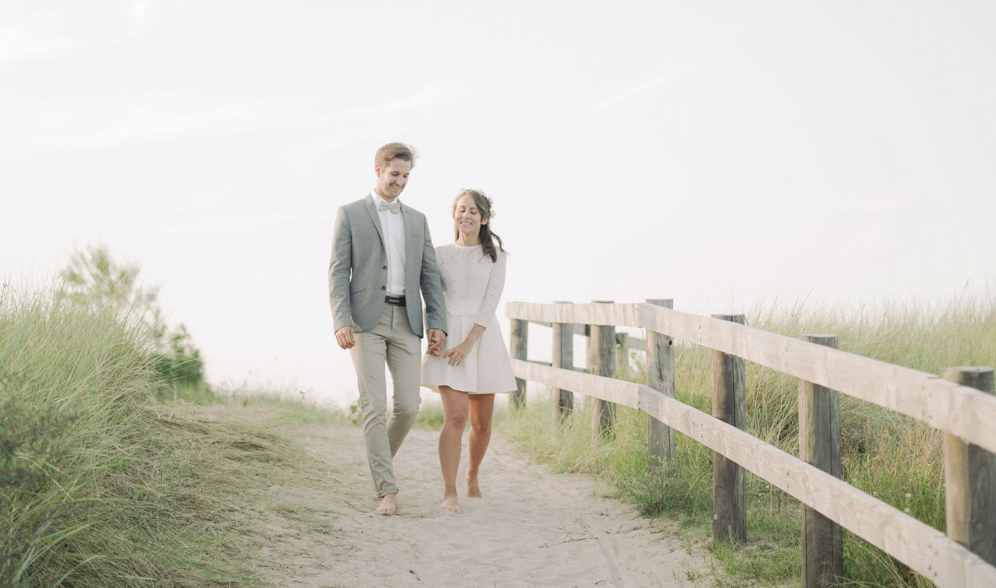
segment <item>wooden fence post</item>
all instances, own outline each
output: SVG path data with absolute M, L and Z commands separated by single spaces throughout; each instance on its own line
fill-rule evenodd
M 646 333 L 647 381 L 648 386 L 663 393 L 666 397 L 675 398 L 675 376 L 673 338 L 648 329 Z M 648 415 L 648 450 L 650 458 L 649 468 L 650 472 L 657 472 L 665 461 L 673 459 L 675 455 L 675 430 Z M 673 299 L 647 299 L 646 303 L 673 309 Z
M 565 323 L 552 323 L 552 367 L 563 369 L 573 369 L 573 339 L 576 328 L 573 324 Z M 552 388 L 552 410 L 553 414 L 552 429 L 554 435 L 556 435 L 560 424 L 573 410 L 573 395 L 572 391 L 556 388 Z M 568 301 L 555 301 L 555 304 L 572 304 Z
M 587 357 L 588 369 L 591 374 L 607 377 L 614 377 L 616 364 L 616 349 L 615 326 L 591 325 L 587 351 Z M 595 447 L 611 430 L 615 415 L 615 404 L 610 402 L 592 397 L 592 443 Z M 612 304 L 612 301 L 601 301 L 595 300 L 594 303 Z
M 746 473 L 744 469 L 718 452 L 714 452 L 713 536 L 715 541 L 746 543 Z M 743 359 L 714 350 L 712 366 L 713 376 L 713 393 L 712 410 L 713 416 L 741 430 L 745 429 L 745 364 Z M 745 320 L 743 315 L 712 314 L 712 318 L 744 324 Z
M 526 361 L 528 353 L 528 321 L 516 319 L 512 319 L 511 324 L 510 345 L 512 358 Z M 518 409 L 525 406 L 526 398 L 526 380 L 520 378 L 516 378 L 517 390 L 512 393 L 512 404 L 513 408 Z
M 946 432 L 944 442 L 947 535 L 964 546 L 990 564 L 996 566 L 996 455 L 971 443 L 967 443 L 955 435 Z M 985 367 L 956 367 L 943 369 L 940 374 L 944 379 L 966 386 L 972 387 L 988 394 L 994 394 L 994 369 Z
M 798 389 L 800 458 L 837 478 L 841 478 L 839 392 L 800 379 Z M 843 560 L 841 527 L 811 507 L 802 504 L 802 585 L 806 588 L 820 588 L 838 585 L 843 575 Z M 836 335 L 801 335 L 799 339 L 837 349 L 838 343 Z

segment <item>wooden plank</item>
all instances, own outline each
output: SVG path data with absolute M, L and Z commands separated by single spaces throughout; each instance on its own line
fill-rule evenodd
M 955 435 L 945 434 L 944 444 L 947 535 L 992 565 L 996 565 L 996 455 L 970 443 L 965 442 Z M 994 368 L 959 367 L 942 370 L 942 377 L 950 381 L 975 388 L 986 394 L 994 394 Z
M 645 328 L 640 323 L 640 310 L 641 304 L 607 304 L 594 302 L 590 303 L 568 304 L 558 303 L 548 304 L 517 302 L 510 302 L 506 304 L 506 317 L 534 321 L 572 323 L 609 326 L 641 328 Z
M 647 330 L 646 335 L 646 360 L 647 385 L 668 397 L 674 398 L 675 390 L 675 374 L 673 341 L 672 337 Z M 647 415 L 648 451 L 650 458 L 649 469 L 653 472 L 661 471 L 664 462 L 674 459 L 676 442 L 674 429 Z M 673 299 L 651 299 L 647 303 L 669 308 L 673 307 Z
M 616 372 L 616 344 L 615 327 L 610 325 L 591 325 L 587 353 L 587 360 L 589 371 L 594 375 L 612 378 Z M 615 416 L 615 404 L 601 399 L 593 399 L 591 416 L 592 436 L 592 445 L 596 446 L 600 443 L 611 433 Z M 611 301 L 596 301 L 593 303 L 609 307 L 614 306 Z
M 837 391 L 799 379 L 798 391 L 800 459 L 839 479 L 841 475 L 839 398 Z M 843 576 L 843 551 L 841 527 L 827 518 L 811 507 L 802 505 L 802 585 L 807 588 L 838 586 Z M 837 348 L 837 335 L 802 335 L 800 339 L 821 345 Z
M 661 397 L 657 418 L 672 425 L 681 432 L 728 457 L 803 502 L 812 506 L 832 520 L 900 560 L 938 585 L 944 587 L 996 586 L 996 570 L 933 528 L 817 469 L 731 426 L 673 400 Z
M 551 387 L 559 387 L 571 390 L 579 394 L 638 409 L 639 388 L 633 388 L 635 384 L 607 377 L 597 376 L 580 371 L 559 370 L 532 362 L 521 361 L 512 359 L 512 363 L 514 372 L 517 377 L 542 384 Z
M 713 458 L 713 519 L 712 524 L 714 541 L 746 544 L 747 533 L 746 520 L 746 473 L 743 468 L 717 450 Z M 712 416 L 741 430 L 745 429 L 745 407 L 746 399 L 745 364 L 744 359 L 713 350 L 712 367 L 713 383 Z M 713 315 L 713 318 L 743 324 L 745 320 L 744 315 Z
M 592 322 L 636 327 L 670 335 L 676 340 L 708 347 L 822 386 L 912 417 L 932 427 L 958 436 L 967 441 L 996 453 L 996 398 L 973 389 L 944 380 L 934 375 L 748 327 L 646 304 L 616 304 L 614 310 L 583 305 L 559 305 L 513 302 L 506 304 L 506 317 L 543 321 L 546 314 L 566 322 Z
M 511 319 L 510 347 L 510 354 L 513 359 L 526 360 L 528 353 L 528 320 Z M 512 404 L 513 408 L 520 408 L 525 406 L 526 398 L 526 380 L 518 378 L 516 380 L 517 389 L 512 394 Z
M 996 452 L 996 398 L 926 373 L 753 328 L 649 305 L 643 305 L 641 311 L 646 328 L 671 335 L 677 340 L 713 348 L 789 375 L 811 382 L 912 417 L 934 428 L 951 433 L 991 451 Z
M 942 533 L 832 476 L 750 435 L 644 385 L 546 367 L 513 359 L 513 369 L 516 376 L 547 385 L 562 387 L 642 410 L 710 448 L 722 453 L 751 472 L 763 478 L 904 563 L 942 588 L 964 588 L 996 585 L 996 569 Z
M 523 361 L 549 367 L 553 367 L 553 363 L 549 362 L 537 360 L 527 360 L 523 360 Z M 586 369 L 582 367 L 572 367 L 564 369 L 569 369 L 581 373 L 587 373 Z

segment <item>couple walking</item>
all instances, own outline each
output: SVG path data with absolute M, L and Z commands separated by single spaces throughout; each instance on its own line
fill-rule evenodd
M 380 503 L 375 513 L 388 516 L 396 513 L 398 488 L 393 471 L 393 458 L 416 418 L 420 402 L 420 384 L 441 394 L 445 418 L 439 441 L 439 454 L 444 483 L 443 508 L 460 514 L 456 480 L 466 422 L 471 421 L 467 491 L 468 497 L 481 497 L 477 473 L 489 443 L 495 393 L 513 392 L 516 386 L 495 313 L 504 286 L 506 255 L 500 239 L 491 232 L 491 200 L 477 190 L 462 190 L 452 205 L 455 242 L 433 248 L 425 216 L 398 200 L 416 160 L 413 150 L 403 143 L 390 143 L 380 148 L 375 155 L 376 188 L 364 198 L 341 207 L 336 218 L 329 275 L 330 300 L 337 344 L 350 351 L 358 381 L 365 444 L 372 476 Z M 393 412 L 387 419 L 385 363 L 393 379 Z M 424 358 L 420 352 L 424 327 L 428 340 Z

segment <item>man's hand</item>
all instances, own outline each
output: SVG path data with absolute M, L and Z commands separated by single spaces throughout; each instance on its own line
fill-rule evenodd
M 350 349 L 356 345 L 353 327 L 351 326 L 347 326 L 341 328 L 335 332 L 335 337 L 339 346 L 344 349 Z
M 446 335 L 442 330 L 436 329 L 429 329 L 428 334 L 429 340 L 426 354 L 431 356 L 438 357 L 445 342 Z

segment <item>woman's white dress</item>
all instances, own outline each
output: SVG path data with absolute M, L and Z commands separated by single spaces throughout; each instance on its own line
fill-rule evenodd
M 499 250 L 497 260 L 493 262 L 480 245 L 465 247 L 453 243 L 436 247 L 436 253 L 446 305 L 447 335 L 443 352 L 437 357 L 425 356 L 422 366 L 422 385 L 438 391 L 438 386 L 444 385 L 456 390 L 474 394 L 508 393 L 517 390 L 509 356 L 495 312 L 503 289 L 507 254 Z M 476 323 L 487 328 L 462 363 L 456 367 L 448 365 L 445 352 L 463 343 Z

